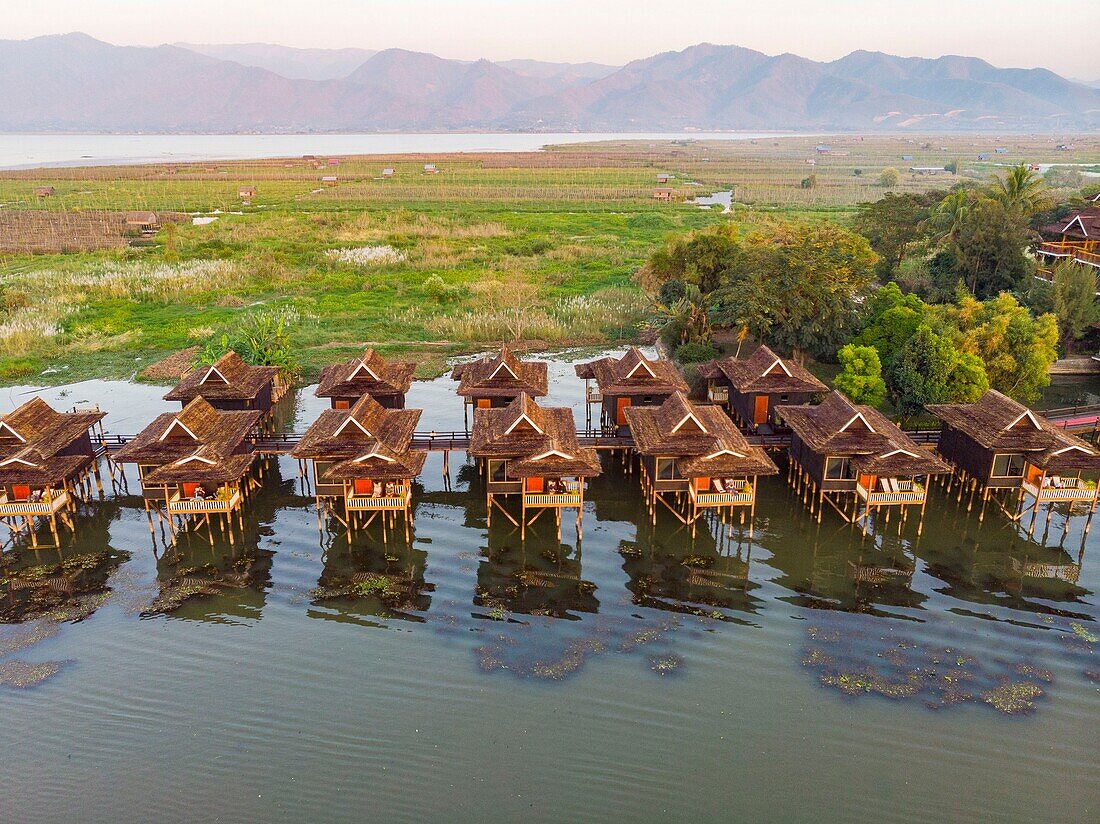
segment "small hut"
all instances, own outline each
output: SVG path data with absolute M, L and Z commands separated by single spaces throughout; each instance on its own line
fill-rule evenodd
M 976 403 L 928 405 L 927 410 L 940 419 L 942 426 L 937 452 L 953 466 L 959 485 L 959 500 L 965 491 L 980 491 L 982 500 L 981 519 L 990 498 L 1014 521 L 1020 520 L 1030 509 L 1033 515 L 1029 535 L 1034 528 L 1034 517 L 1042 503 L 1048 503 L 1048 523 L 1055 504 L 1082 504 L 1089 512 L 1089 528 L 1097 500 L 1097 476 L 1100 472 L 1100 452 L 1087 442 L 1053 425 L 1023 405 L 994 390 L 989 390 Z M 1025 496 L 1031 496 L 1032 506 L 1024 506 Z
M 1071 260 L 1100 269 L 1100 206 L 1090 206 L 1062 219 L 1058 222 L 1041 227 L 1039 231 L 1043 239 L 1037 250 L 1041 259 L 1039 272 L 1051 280 L 1054 267 L 1063 260 Z
M 704 364 L 699 373 L 708 381 L 708 399 L 713 403 L 728 405 L 731 415 L 741 424 L 756 430 L 770 425 L 775 405 L 799 405 L 811 403 L 816 395 L 828 393 L 828 387 L 798 363 L 780 357 L 767 346 L 761 344 L 748 359 L 723 358 Z
M 240 186 L 237 193 L 239 198 L 246 203 L 250 203 L 257 195 L 257 186 Z
M 106 414 L 96 410 L 59 413 L 36 396 L 11 412 L 0 416 L 0 521 L 13 536 L 26 528 L 36 546 L 35 519 L 40 517 L 48 521 L 56 542 L 58 518 L 73 529 L 71 515 L 79 488 L 88 481 L 89 474 L 94 473 L 98 486 L 99 480 L 96 452 L 91 439 L 91 432 Z
M 658 187 L 653 190 L 653 199 L 660 202 L 670 202 L 673 200 L 674 192 L 673 188 L 663 187 Z
M 246 493 L 256 482 L 251 476 L 254 454 L 250 436 L 263 415 L 259 410 L 224 410 L 216 408 L 202 397 L 195 397 L 178 412 L 162 414 L 119 450 L 114 457 L 115 462 L 137 464 L 146 510 L 168 518 L 178 517 L 189 525 L 193 522 L 210 525 L 210 516 L 223 516 L 232 542 L 233 515 L 239 514 Z
M 130 229 L 134 229 L 144 234 L 154 234 L 159 228 L 159 220 L 157 214 L 151 211 L 130 211 L 125 213 L 124 218 L 124 224 Z
M 622 358 L 616 359 L 607 357 L 575 366 L 576 374 L 585 380 L 587 424 L 591 429 L 591 407 L 598 404 L 601 410 L 600 423 L 602 429 L 621 435 L 629 435 L 629 423 L 624 410 L 631 405 L 658 406 L 676 391 L 688 393 L 689 388 L 674 364 L 664 360 L 651 360 L 645 357 L 638 348 L 632 346 Z M 596 384 L 596 390 L 591 385 L 592 379 Z
M 910 507 L 920 507 L 921 531 L 926 500 L 926 477 L 947 473 L 950 469 L 942 460 L 919 446 L 881 413 L 869 406 L 856 405 L 834 390 L 819 406 L 779 406 L 776 410 L 779 417 L 792 431 L 788 476 L 820 522 L 824 503 L 828 503 L 849 523 L 862 523 L 866 534 L 871 513 L 885 508 L 887 524 L 891 508 L 900 508 L 899 530 Z
M 198 397 L 202 397 L 217 410 L 229 411 L 238 410 L 256 410 L 266 417 L 271 411 L 274 404 L 285 390 L 277 367 L 248 365 L 235 351 L 230 351 L 211 365 L 202 365 L 187 373 L 177 386 L 164 396 L 165 400 L 178 401 L 185 406 Z
M 671 178 L 670 174 L 666 173 L 658 173 L 656 176 L 656 181 L 659 185 L 663 185 L 668 184 Z
M 554 511 L 557 528 L 560 532 L 562 510 L 569 507 L 577 509 L 576 528 L 580 537 L 585 479 L 600 474 L 601 468 L 596 450 L 579 446 L 572 409 L 568 408 L 542 408 L 527 393 L 522 393 L 504 408 L 475 408 L 470 452 L 479 462 L 479 469 L 486 482 L 487 512 L 490 526 L 494 507 L 498 508 L 511 523 L 520 528 L 523 539 L 527 527 L 532 524 L 548 509 Z M 522 504 L 519 521 L 497 500 L 498 496 L 518 496 Z M 536 513 L 528 521 L 528 510 Z
M 405 397 L 410 388 L 416 364 L 411 362 L 387 361 L 374 348 L 368 348 L 361 357 L 324 367 L 315 393 L 317 397 L 330 399 L 331 408 L 347 410 L 364 396 L 372 396 L 383 408 L 402 409 L 405 405 Z
M 456 393 L 464 399 L 464 423 L 468 431 L 469 425 L 468 409 L 472 407 L 481 409 L 503 407 L 509 404 L 522 393 L 532 398 L 544 397 L 548 391 L 548 363 L 541 361 L 522 361 L 506 347 L 502 347 L 498 355 L 486 356 L 470 362 L 457 365 L 452 372 L 452 378 L 460 382 Z
M 438 168 L 437 168 L 436 164 L 432 163 L 424 164 L 423 169 L 424 174 L 428 174 L 432 175 L 440 173 Z
M 42 198 L 54 196 L 55 190 L 53 186 L 40 186 L 35 188 L 34 192 L 37 197 Z
M 404 514 L 406 536 L 410 530 L 411 483 L 423 469 L 427 453 L 410 450 L 413 433 L 422 413 L 419 409 L 388 409 L 369 396 L 363 396 L 349 409 L 331 409 L 324 411 L 308 430 L 291 454 L 300 461 L 312 461 L 315 484 L 315 494 L 319 517 L 326 510 L 349 529 L 366 528 L 381 514 L 384 537 L 388 528 L 396 526 L 397 513 Z M 335 502 L 343 503 L 343 517 L 336 511 Z
M 320 180 L 323 186 L 330 187 L 334 187 L 338 185 L 338 175 L 323 175 Z
M 391 167 L 387 167 L 382 170 L 382 177 L 385 179 L 392 179 L 395 175 L 395 169 Z
M 725 522 L 728 510 L 741 507 L 741 522 L 744 523 L 746 507 L 751 517 L 755 509 L 756 480 L 758 476 L 777 474 L 778 469 L 762 448 L 750 445 L 728 416 L 717 406 L 691 403 L 683 393 L 675 392 L 659 407 L 629 407 L 625 410 L 634 439 L 636 452 L 641 456 L 641 477 L 649 512 L 655 522 L 659 503 L 695 532 L 698 519 L 706 511 L 718 511 Z

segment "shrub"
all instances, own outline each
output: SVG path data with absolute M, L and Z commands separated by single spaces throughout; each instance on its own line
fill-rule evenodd
M 686 294 L 686 289 L 684 283 L 676 278 L 665 282 L 661 286 L 658 297 L 659 301 L 665 306 L 669 306 L 685 298 Z
M 713 359 L 718 353 L 714 347 L 707 344 L 696 342 L 691 342 L 680 345 L 675 351 L 675 359 L 684 364 L 705 362 Z

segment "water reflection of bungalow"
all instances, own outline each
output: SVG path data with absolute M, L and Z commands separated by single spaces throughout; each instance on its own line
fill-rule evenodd
M 707 510 L 716 510 L 724 516 L 729 509 L 741 508 L 743 522 L 745 507 L 752 515 L 754 508 L 757 476 L 776 474 L 779 470 L 761 447 L 751 446 L 727 415 L 717 406 L 690 403 L 682 393 L 676 392 L 659 407 L 632 407 L 625 410 L 634 437 L 635 449 L 640 455 L 642 480 L 652 519 L 656 518 L 659 503 L 695 532 L 697 519 Z
M 553 511 L 559 532 L 562 508 L 577 509 L 577 530 L 580 535 L 585 479 L 600 474 L 601 468 L 595 450 L 579 446 L 572 409 L 566 408 L 542 408 L 524 392 L 506 407 L 475 409 L 470 452 L 479 461 L 486 481 L 488 518 L 490 523 L 494 505 L 525 535 L 527 527 L 548 509 Z M 499 496 L 520 496 L 521 516 L 519 522 L 495 499 Z M 535 511 L 535 515 L 528 521 L 527 510 Z
M 833 391 L 820 406 L 779 406 L 775 412 L 792 431 L 788 476 L 820 522 L 824 503 L 829 503 L 848 523 L 862 522 L 865 534 L 872 511 L 885 509 L 888 523 L 890 508 L 899 507 L 903 521 L 908 508 L 920 507 L 921 521 L 917 532 L 922 528 L 926 496 L 925 477 L 949 472 L 947 464 L 923 449 L 878 411 L 868 406 L 855 405 L 839 392 Z
M 271 587 L 272 551 L 257 549 L 252 542 L 242 542 L 241 546 L 218 544 L 212 546 L 193 541 L 180 540 L 176 546 L 158 558 L 157 569 L 158 598 L 146 609 L 149 614 L 167 613 L 179 618 L 219 623 L 261 619 L 267 591 Z
M 80 518 L 82 545 L 102 547 L 98 552 L 58 552 L 55 562 L 51 556 L 46 564 L 41 553 L 6 553 L 0 564 L 0 623 L 17 623 L 49 615 L 53 620 L 80 619 L 95 611 L 103 600 L 87 597 L 109 593 L 108 581 L 111 575 L 130 555 L 110 548 L 108 530 L 98 530 L 93 518 L 101 521 L 102 509 L 88 519 Z M 82 531 L 86 526 L 93 534 L 89 541 Z M 110 516 L 117 516 L 117 508 Z
M 261 418 L 261 411 L 218 410 L 202 397 L 196 397 L 179 412 L 162 414 L 117 452 L 114 458 L 118 463 L 137 463 L 147 512 L 151 507 L 161 516 L 161 505 L 169 519 L 175 516 L 186 522 L 200 522 L 210 526 L 210 516 L 222 516 L 232 538 L 233 515 L 239 513 L 245 496 L 256 481 L 250 476 L 255 455 L 248 437 Z
M 277 366 L 250 366 L 233 350 L 218 359 L 214 364 L 198 366 L 185 375 L 177 386 L 164 396 L 164 400 L 180 402 L 183 407 L 196 398 L 201 397 L 214 409 L 226 411 L 243 410 L 258 411 L 265 417 L 270 413 L 275 402 L 281 398 L 287 388 L 281 378 Z
M 405 405 L 405 397 L 411 385 L 416 364 L 409 362 L 387 361 L 374 348 L 368 348 L 361 357 L 324 367 L 315 395 L 321 398 L 329 398 L 332 409 L 348 409 L 364 396 L 370 396 L 385 408 L 402 409 Z
M 397 617 L 418 620 L 416 613 L 425 614 L 430 607 L 432 586 L 426 583 L 427 552 L 415 547 L 412 541 L 394 541 L 382 552 L 369 548 L 356 547 L 348 539 L 338 540 L 324 552 L 324 568 L 314 591 L 310 616 L 340 621 L 368 622 L 371 616 L 383 618 Z
M 59 413 L 37 396 L 0 418 L 0 521 L 13 536 L 27 529 L 33 543 L 37 543 L 35 528 L 36 519 L 47 521 L 56 543 L 58 518 L 73 528 L 71 517 L 79 487 L 88 483 L 91 473 L 99 484 L 98 466 L 90 432 L 106 414 L 96 410 Z
M 525 362 L 519 359 L 506 347 L 502 347 L 499 354 L 492 357 L 486 356 L 474 361 L 457 365 L 452 372 L 452 378 L 460 382 L 456 393 L 464 399 L 464 423 L 468 429 L 468 411 L 471 406 L 478 409 L 505 407 L 523 393 L 532 398 L 544 397 L 548 391 L 547 363 L 542 361 Z
M 387 409 L 369 396 L 363 396 L 348 410 L 326 409 L 309 429 L 292 453 L 293 458 L 313 461 L 318 517 L 326 510 L 350 529 L 368 526 L 381 515 L 384 538 L 387 528 L 395 526 L 398 513 L 404 516 L 406 535 L 410 527 L 411 490 L 412 480 L 421 473 L 427 453 L 409 450 L 413 433 L 422 413 L 420 409 Z M 343 518 L 332 507 L 337 501 L 343 502 Z
M 619 360 L 607 357 L 575 366 L 576 374 L 585 380 L 587 423 L 591 429 L 591 405 L 599 405 L 601 410 L 600 421 L 601 428 L 623 435 L 629 434 L 629 423 L 624 410 L 631 406 L 658 406 L 676 391 L 688 393 L 689 388 L 674 364 L 667 360 L 649 360 L 634 346 Z M 592 379 L 596 381 L 596 390 L 591 385 Z
M 505 609 L 510 612 L 559 618 L 573 618 L 578 613 L 596 614 L 599 610 L 599 601 L 596 596 L 596 585 L 583 579 L 580 553 L 553 540 L 522 544 L 507 551 L 496 551 L 481 559 L 477 572 L 477 589 L 474 601 L 475 606 L 492 609 Z
M 708 382 L 708 401 L 728 406 L 731 414 L 740 424 L 756 428 L 770 423 L 776 405 L 802 405 L 811 403 L 816 395 L 827 393 L 828 388 L 800 364 L 781 358 L 766 346 L 762 345 L 749 358 L 740 360 L 730 357 L 712 361 L 702 366 L 700 373 Z
M 983 517 L 986 502 L 992 497 L 1013 520 L 1019 520 L 1031 508 L 1033 517 L 1029 533 L 1034 530 L 1034 516 L 1042 503 L 1060 503 L 1084 505 L 1091 517 L 1097 503 L 1097 484 L 1094 478 L 1087 480 L 1082 475 L 1100 473 L 1100 454 L 1085 441 L 1052 425 L 1023 405 L 994 390 L 990 390 L 975 403 L 930 405 L 927 409 L 943 421 L 937 451 L 954 466 L 960 486 L 960 498 L 964 490 L 981 490 Z M 1001 498 L 1003 492 L 1010 496 L 1015 492 L 1016 502 L 1010 509 Z M 1025 495 L 1031 496 L 1034 506 L 1022 507 Z

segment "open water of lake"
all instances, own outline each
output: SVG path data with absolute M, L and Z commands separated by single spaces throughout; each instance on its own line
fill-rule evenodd
M 937 488 L 919 538 L 913 521 L 867 538 L 828 514 L 814 522 L 780 476 L 761 484 L 754 537 L 712 529 L 691 539 L 670 516 L 649 524 L 636 480 L 609 458 L 585 501 L 583 542 L 540 521 L 524 545 L 501 517 L 488 531 L 476 473 L 456 454 L 445 481 L 440 454 L 432 454 L 416 492 L 412 542 L 323 534 L 292 459 L 274 461 L 246 511 L 247 539 L 234 545 L 193 536 L 166 550 L 159 528 L 151 536 L 135 478 L 81 510 L 77 535 L 60 550 L 6 552 L 0 636 L 0 820 L 13 822 L 374 821 L 710 821 L 791 822 L 1097 821 L 1100 804 L 1100 607 L 1100 529 L 1085 539 L 1080 516 L 1063 539 L 1061 513 L 1031 538 L 998 514 L 979 519 Z M 42 395 L 59 406 L 98 401 L 109 412 L 108 431 L 132 434 L 169 405 L 161 388 L 89 381 Z M 461 428 L 462 411 L 451 380 L 416 383 L 408 404 L 426 409 L 421 429 Z M 584 390 L 567 362 L 552 364 L 550 402 L 578 407 Z M 303 429 L 323 408 L 308 388 L 285 411 L 288 427 Z M 386 575 L 386 595 L 339 596 L 342 585 Z M 0 391 L 0 411 L 26 399 L 15 389 Z M 45 579 L 76 583 L 20 588 Z M 7 684 L 46 677 L 33 688 Z

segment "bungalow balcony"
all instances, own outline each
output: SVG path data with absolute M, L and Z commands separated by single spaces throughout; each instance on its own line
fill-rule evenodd
M 603 401 L 603 395 L 599 388 L 590 385 L 586 387 L 586 402 L 589 404 L 601 404 Z
M 582 503 L 582 495 L 581 484 L 576 481 L 564 481 L 565 493 L 552 494 L 543 492 L 525 492 L 523 498 L 523 505 L 527 508 L 560 508 L 579 507 Z
M 228 498 L 200 499 L 183 497 L 182 492 L 177 492 L 170 497 L 167 502 L 167 510 L 169 515 L 194 515 L 227 514 L 239 508 L 242 498 L 239 489 L 234 489 Z
M 1061 259 L 1073 259 L 1080 263 L 1100 268 L 1100 251 L 1083 243 L 1076 243 L 1071 241 L 1059 242 L 1042 242 L 1038 250 L 1041 255 L 1052 258 Z
M 56 491 L 43 496 L 40 500 L 20 499 L 10 498 L 6 493 L 0 494 L 0 517 L 18 517 L 51 516 L 63 509 L 69 504 L 70 498 L 68 491 Z
M 895 484 L 897 489 L 883 490 L 868 490 L 861 484 L 857 482 L 855 489 L 858 496 L 869 504 L 875 506 L 924 504 L 926 496 L 926 490 L 922 485 L 910 480 L 904 480 L 886 479 L 892 488 Z
M 1062 502 L 1093 501 L 1097 494 L 1096 484 L 1088 486 L 1082 478 L 1050 478 L 1051 483 L 1037 486 L 1029 481 L 1023 481 L 1023 487 L 1026 493 L 1039 502 Z
M 752 484 L 744 481 L 735 481 L 732 485 L 727 484 L 725 493 L 711 490 L 705 491 L 698 491 L 693 484 L 689 486 L 689 496 L 696 507 L 716 507 L 752 505 L 755 494 L 755 490 Z
M 367 493 L 356 493 L 349 495 L 345 498 L 345 506 L 349 512 L 380 511 L 405 511 L 411 502 L 411 484 L 401 484 L 396 486 L 391 490 L 392 494 L 386 494 L 379 496 Z
M 727 404 L 729 401 L 729 390 L 728 386 L 710 385 L 708 388 L 707 397 L 709 402 L 717 404 Z

